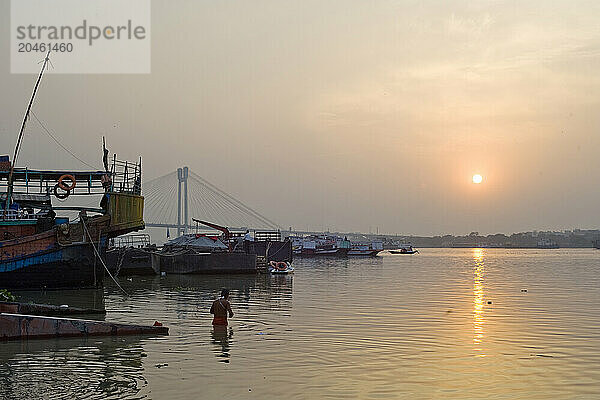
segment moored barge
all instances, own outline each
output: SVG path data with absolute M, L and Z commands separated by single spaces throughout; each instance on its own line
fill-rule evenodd
M 167 242 L 160 251 L 152 252 L 152 266 L 154 270 L 169 274 L 214 274 L 229 273 L 233 274 L 266 272 L 270 261 L 292 263 L 292 242 L 288 240 L 281 240 L 281 235 L 279 231 L 256 231 L 253 237 L 249 232 L 232 232 L 226 227 L 209 222 L 193 219 L 198 223 L 219 231 L 220 235 L 212 232 L 186 234 Z
M 151 244 L 149 234 L 133 234 L 124 236 L 111 240 L 107 249 L 105 258 L 108 269 L 114 276 L 145 275 L 155 275 L 161 272 L 154 268 L 151 257 L 152 253 L 158 250 L 156 244 Z

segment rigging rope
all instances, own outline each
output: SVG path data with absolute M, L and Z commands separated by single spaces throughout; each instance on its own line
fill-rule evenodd
M 188 177 L 188 206 L 189 213 L 188 218 L 195 216 L 226 226 L 280 229 L 280 226 L 266 217 L 242 203 L 231 195 L 225 192 L 190 170 Z M 144 187 L 144 194 L 146 198 L 146 208 L 147 222 L 177 225 L 177 202 L 178 180 L 176 171 L 170 173 L 145 182 Z M 181 217 L 185 218 L 183 208 Z M 187 223 L 183 219 L 182 224 Z
M 87 234 L 93 247 L 95 253 L 98 258 L 108 274 L 115 283 L 121 290 L 125 295 L 130 296 L 129 295 L 120 285 L 110 272 L 108 268 L 102 259 L 94 243 L 93 239 L 90 234 L 86 224 L 84 218 L 80 218 L 85 231 Z
M 80 158 L 62 144 L 49 130 L 42 122 L 38 117 L 33 110 L 31 110 L 31 114 L 32 114 L 34 118 L 42 128 L 54 141 L 59 146 L 73 157 L 88 167 L 96 169 L 97 167 L 90 164 Z

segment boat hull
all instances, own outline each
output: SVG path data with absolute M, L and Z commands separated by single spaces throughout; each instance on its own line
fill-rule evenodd
M 341 248 L 321 250 L 322 249 L 307 249 L 303 248 L 302 250 L 294 252 L 294 256 L 305 257 L 325 256 L 336 257 L 344 257 L 348 256 L 349 249 Z
M 150 249 L 142 248 L 113 248 L 106 251 L 106 263 L 111 273 L 122 276 L 135 275 L 155 275 L 160 273 L 160 271 L 153 268 L 153 265 L 151 256 L 152 252 Z
M 50 289 L 83 288 L 97 287 L 102 285 L 104 274 L 104 268 L 96 256 L 91 243 L 81 243 L 61 246 L 44 251 L 0 261 L 0 287 L 7 289 Z
M 152 253 L 152 263 L 154 269 L 167 274 L 221 274 L 225 273 L 230 274 L 257 273 L 257 256 L 254 254 L 221 252 L 223 253 L 197 253 L 192 251 L 174 253 L 158 252 Z
M 404 254 L 404 255 L 408 254 L 408 255 L 417 253 L 419 251 L 415 250 L 407 251 L 390 250 L 388 251 L 392 254 Z
M 247 247 L 246 252 L 250 254 L 254 254 L 258 256 L 266 256 L 269 261 L 282 262 L 293 262 L 292 242 L 288 240 L 286 241 L 263 241 L 249 242 Z
M 348 252 L 348 256 L 362 256 L 369 257 L 367 256 L 373 257 L 377 256 L 382 250 L 351 250 Z
M 285 270 L 281 270 L 271 269 L 269 272 L 274 275 L 286 275 L 291 274 L 294 272 L 294 268 L 292 267 L 290 267 Z

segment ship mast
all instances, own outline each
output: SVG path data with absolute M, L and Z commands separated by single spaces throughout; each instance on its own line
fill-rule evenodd
M 13 188 L 13 178 L 14 168 L 17 161 L 24 131 L 35 97 L 44 72 L 49 61 L 50 49 L 45 58 L 31 97 L 25 114 L 22 123 L 15 148 L 7 183 L 7 194 L 3 216 L 6 217 L 6 214 L 12 202 Z

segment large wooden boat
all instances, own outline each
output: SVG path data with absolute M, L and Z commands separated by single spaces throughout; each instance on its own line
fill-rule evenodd
M 144 228 L 143 213 L 144 199 L 141 195 L 141 158 L 139 163 L 121 162 L 113 155 L 110 167 L 108 150 L 103 146 L 103 157 L 104 171 L 73 171 L 35 170 L 15 167 L 26 123 L 45 67 L 50 59 L 47 54 L 22 123 L 12 161 L 6 155 L 0 158 L 0 288 L 78 288 L 99 286 L 103 283 L 104 267 L 100 257 L 104 252 L 108 239 Z M 100 201 L 100 208 L 70 206 L 53 206 L 52 197 L 63 200 L 70 196 L 96 196 Z M 64 217 L 57 217 L 57 212 L 66 212 Z
M 144 200 L 141 194 L 141 165 L 127 166 L 127 178 L 116 170 L 116 160 L 112 171 L 75 172 L 71 171 L 50 171 L 15 169 L 13 176 L 15 187 L 26 193 L 14 191 L 10 207 L 6 211 L 7 193 L 0 194 L 0 204 L 4 208 L 0 213 L 0 288 L 76 288 L 101 286 L 104 274 L 104 267 L 100 258 L 105 252 L 108 239 L 144 228 L 143 213 Z M 104 206 L 99 208 L 79 207 L 53 207 L 50 193 L 43 193 L 47 188 L 55 187 L 63 176 L 74 177 L 69 195 L 99 195 Z M 72 222 L 69 217 L 57 217 L 57 212 L 70 212 L 80 212 Z M 0 186 L 8 177 L 9 171 L 0 171 Z M 75 182 L 83 182 L 79 191 Z M 36 188 L 41 192 L 31 194 Z

